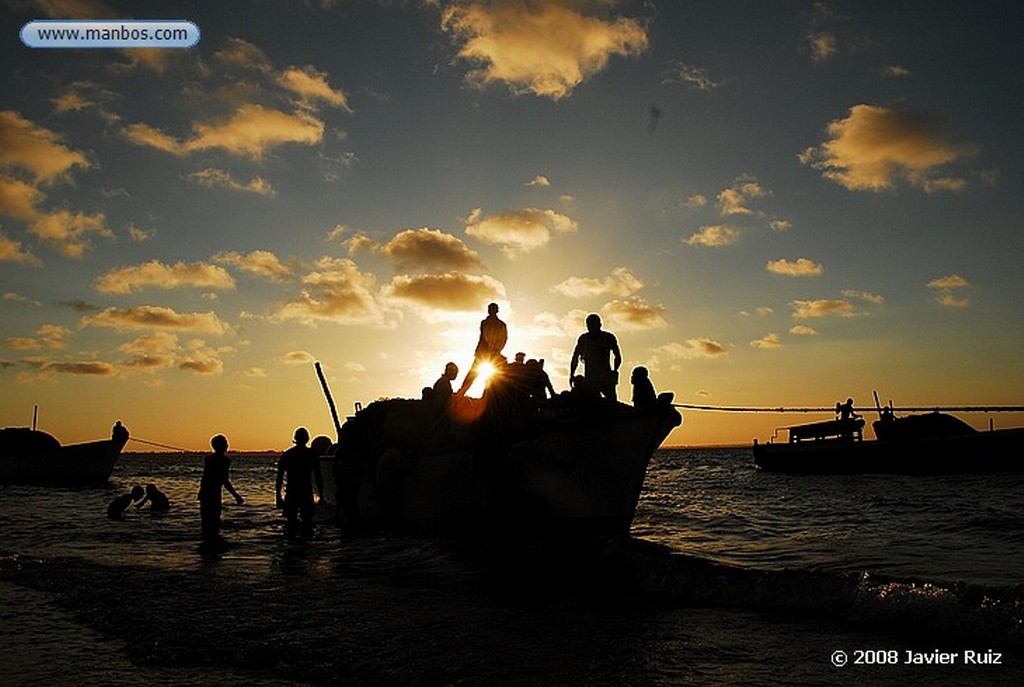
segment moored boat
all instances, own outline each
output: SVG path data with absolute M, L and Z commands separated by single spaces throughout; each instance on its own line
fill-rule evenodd
M 853 474 L 857 473 L 920 474 L 988 473 L 1024 470 L 1024 428 L 979 431 L 957 417 L 945 413 L 935 412 L 897 417 L 888 409 L 882 409 L 879 419 L 872 424 L 876 439 L 864 439 L 854 420 L 838 420 L 788 427 L 788 441 L 761 443 L 754 441 L 753 454 L 755 465 L 762 470 L 806 474 Z
M 375 402 L 348 418 L 340 430 L 329 478 L 335 485 L 338 523 L 352 530 L 386 529 L 395 531 L 455 534 L 490 533 L 628 534 L 651 456 L 682 418 L 671 402 L 671 394 L 663 394 L 656 405 L 642 409 L 600 399 L 584 403 L 569 393 L 537 404 L 510 386 L 493 383 L 481 399 L 455 398 L 449 406 L 426 400 L 389 399 Z
M 77 485 L 102 484 L 108 480 L 118 458 L 129 437 L 129 431 L 119 421 L 114 425 L 110 439 L 64 445 L 48 433 L 24 427 L 0 429 L 0 483 L 62 484 Z

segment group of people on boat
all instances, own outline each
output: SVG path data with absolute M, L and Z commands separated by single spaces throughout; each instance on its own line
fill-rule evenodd
M 480 324 L 480 330 L 472 364 L 458 390 L 454 390 L 453 384 L 459 374 L 458 364 L 449 361 L 434 385 L 423 389 L 423 399 L 444 403 L 464 396 L 486 365 L 499 373 L 502 379 L 538 401 L 556 397 L 556 392 L 544 367 L 544 359 L 527 359 L 524 352 L 517 352 L 512 363 L 502 353 L 508 339 L 508 326 L 498 317 L 499 307 L 497 303 L 489 303 L 487 316 Z M 617 389 L 622 358 L 621 350 L 614 334 L 603 329 L 599 314 L 592 313 L 586 317 L 586 330 L 577 339 L 570 363 L 569 378 L 570 393 L 588 403 L 605 401 L 617 402 Z M 638 408 L 647 407 L 656 404 L 657 396 L 647 368 L 639 366 L 632 371 L 633 405 Z M 583 363 L 584 374 L 577 375 L 579 364 Z

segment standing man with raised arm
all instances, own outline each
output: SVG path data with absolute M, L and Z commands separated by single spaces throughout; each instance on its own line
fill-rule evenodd
M 508 336 L 506 324 L 496 316 L 499 309 L 498 304 L 493 302 L 488 305 L 488 316 L 480 323 L 480 336 L 474 354 L 474 360 L 457 394 L 459 396 L 464 395 L 476 378 L 479 366 L 484 363 L 493 363 L 501 357 L 501 353 L 507 341 Z
M 601 318 L 596 314 L 590 314 L 586 319 L 587 332 L 580 335 L 572 356 L 570 370 L 570 386 L 572 384 L 579 361 L 583 360 L 585 369 L 584 377 L 598 392 L 611 401 L 617 401 L 618 371 L 621 365 L 622 357 L 616 337 L 611 333 L 601 329 Z

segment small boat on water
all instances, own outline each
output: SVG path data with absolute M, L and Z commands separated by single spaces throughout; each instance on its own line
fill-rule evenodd
M 102 484 L 108 480 L 118 458 L 129 437 L 129 431 L 118 421 L 113 427 L 111 438 L 97 441 L 64 445 L 48 433 L 26 427 L 7 428 L 0 430 L 0 483 L 60 484 L 75 485 Z
M 416 533 L 447 534 L 541 533 L 548 534 L 626 534 L 630 529 L 650 458 L 672 429 L 682 423 L 682 416 L 671 404 L 672 394 L 662 394 L 655 405 L 641 409 L 599 398 L 582 399 L 572 392 L 539 402 L 507 383 L 492 380 L 482 399 L 455 397 L 450 401 L 395 399 L 377 401 L 359 410 L 340 427 L 339 438 L 324 479 L 334 485 L 339 525 L 358 531 L 382 529 Z
M 880 417 L 872 425 L 876 436 L 874 440 L 862 438 L 863 418 L 848 418 L 788 427 L 788 441 L 761 443 L 754 441 L 753 454 L 756 467 L 768 471 L 807 474 L 844 474 L 867 473 L 912 474 L 958 474 L 1015 471 L 1024 469 L 1024 428 L 979 431 L 954 415 L 935 412 L 896 417 L 890 408 L 880 409 Z

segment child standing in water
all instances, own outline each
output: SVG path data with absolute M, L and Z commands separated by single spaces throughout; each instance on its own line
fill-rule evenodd
M 220 529 L 222 505 L 222 488 L 228 491 L 239 505 L 244 503 L 244 499 L 235 489 L 230 480 L 230 460 L 227 456 L 228 442 L 225 436 L 217 435 L 211 439 L 211 446 L 215 452 L 206 457 L 198 497 L 200 503 L 201 523 L 201 533 L 204 540 L 220 540 Z

